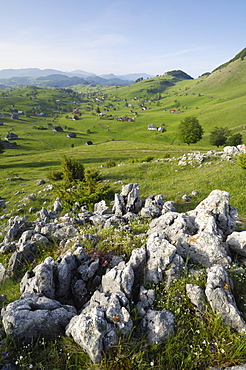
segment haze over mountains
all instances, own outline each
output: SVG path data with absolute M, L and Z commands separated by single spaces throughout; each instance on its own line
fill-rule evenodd
M 75 84 L 89 84 L 93 83 L 105 85 L 117 85 L 122 86 L 127 85 L 133 83 L 137 79 L 141 77 L 145 79 L 152 76 L 145 73 L 137 73 L 122 75 L 106 74 L 98 76 L 96 74 L 80 70 L 70 71 L 72 72 L 66 72 L 54 69 L 46 69 L 42 70 L 38 68 L 25 68 L 21 69 L 6 69 L 0 70 L 0 82 L 2 85 L 11 86 L 19 84 L 24 85 L 28 85 L 32 84 L 36 85 L 49 86 L 66 87 L 71 86 Z
M 63 88 L 81 84 L 88 85 L 95 84 L 109 86 L 124 86 L 132 84 L 139 79 L 145 79 L 155 77 L 145 73 L 134 73 L 123 75 L 114 75 L 113 73 L 100 75 L 97 75 L 91 72 L 87 72 L 82 70 L 75 70 L 70 72 L 66 72 L 54 69 L 24 68 L 20 69 L 4 69 L 0 70 L 0 87 L 2 88 L 6 87 L 31 86 L 29 85 L 44 87 L 59 87 Z M 246 48 L 244 48 L 232 59 L 222 65 L 217 67 L 214 71 L 222 69 L 231 63 L 239 59 L 243 60 L 246 55 Z M 180 79 L 194 79 L 181 70 L 173 70 L 175 71 L 166 72 L 165 75 L 171 73 L 173 77 Z M 210 74 L 209 72 L 205 74 Z

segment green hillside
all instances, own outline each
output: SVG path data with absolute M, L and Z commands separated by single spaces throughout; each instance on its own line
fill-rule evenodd
M 233 133 L 241 133 L 246 143 L 245 129 L 246 125 L 245 120 L 246 112 L 245 91 L 246 62 L 245 58 L 238 58 L 224 67 L 194 80 L 183 71 L 171 71 L 162 76 L 146 79 L 124 87 L 115 87 L 75 85 L 73 89 L 30 87 L 14 89 L 1 89 L 0 94 L 0 113 L 2 113 L 0 129 L 0 136 L 3 140 L 8 131 L 18 135 L 17 145 L 16 149 L 6 149 L 1 158 L 1 187 L 0 196 L 5 197 L 13 193 L 19 184 L 14 183 L 5 188 L 6 178 L 16 176 L 23 177 L 32 191 L 34 187 L 32 179 L 46 177 L 47 170 L 58 169 L 62 152 L 81 160 L 85 166 L 94 166 L 99 168 L 108 160 L 112 160 L 119 164 L 135 158 L 142 158 L 149 155 L 157 159 L 167 155 L 178 156 L 184 152 L 197 150 L 204 151 L 217 148 L 210 145 L 209 138 L 211 130 L 216 126 L 230 128 Z M 196 116 L 205 131 L 202 140 L 188 147 L 179 141 L 177 128 L 181 120 L 188 116 Z M 149 124 L 162 127 L 164 132 L 147 130 Z M 9 114 L 13 110 L 24 112 L 16 119 L 12 119 Z M 111 180 L 124 179 L 125 175 L 123 167 L 121 173 Z M 70 133 L 76 134 L 76 138 L 67 138 Z M 53 131 L 57 126 L 62 128 L 61 132 Z M 160 183 L 155 191 L 162 192 Z M 84 145 L 90 140 L 94 145 Z M 78 118 L 73 120 L 74 115 Z
M 0 139 L 4 140 L 6 133 L 17 134 L 16 148 L 4 150 L 0 157 L 0 242 L 4 239 L 7 224 L 12 216 L 20 215 L 31 221 L 39 217 L 38 212 L 44 207 L 50 211 L 57 196 L 72 198 L 74 210 L 64 208 L 61 215 L 69 212 L 77 226 L 77 211 L 74 206 L 74 198 L 79 206 L 88 201 L 89 211 L 95 198 L 87 198 L 96 189 L 101 197 L 103 185 L 109 185 L 113 193 L 121 193 L 122 184 L 139 183 L 142 201 L 151 195 L 163 194 L 165 201 L 174 201 L 177 212 L 186 212 L 193 209 L 215 189 L 221 189 L 230 193 L 230 204 L 238 210 L 237 231 L 246 229 L 245 189 L 246 171 L 238 165 L 236 156 L 226 160 L 218 153 L 224 149 L 210 145 L 210 132 L 216 127 L 228 127 L 232 133 L 240 133 L 246 145 L 246 101 L 245 97 L 246 61 L 244 57 L 245 48 L 239 55 L 210 73 L 194 79 L 182 71 L 176 70 L 123 87 L 81 84 L 68 88 L 40 87 L 34 86 L 0 89 Z M 156 301 L 154 309 L 167 309 L 173 311 L 177 320 L 175 337 L 168 338 L 167 343 L 147 346 L 144 339 L 133 341 L 134 327 L 131 335 L 122 337 L 117 346 L 113 346 L 100 365 L 93 365 L 89 358 L 72 339 L 62 336 L 50 342 L 40 341 L 36 344 L 19 348 L 6 337 L 0 324 L 1 353 L 0 360 L 1 365 L 11 361 L 22 369 L 76 369 L 107 370 L 164 368 L 169 369 L 206 369 L 210 366 L 230 366 L 246 364 L 246 338 L 223 324 L 218 314 L 214 315 L 209 309 L 201 316 L 197 316 L 193 306 L 186 296 L 186 284 L 191 282 L 205 288 L 205 268 L 186 259 L 186 264 L 191 270 L 185 270 L 183 278 L 177 280 L 167 288 L 166 278 L 155 287 Z M 143 246 L 150 219 L 132 219 L 127 226 L 107 228 L 78 224 L 84 248 L 104 261 L 109 251 L 127 257 L 133 249 Z M 62 254 L 69 245 L 65 239 L 59 243 L 43 246 L 30 262 L 25 260 L 16 277 L 1 282 L 1 308 L 20 297 L 19 282 L 26 270 L 31 270 L 49 256 L 56 258 Z M 235 255 L 230 269 L 238 307 L 246 320 L 245 259 Z M 63 188 L 62 181 L 52 181 L 50 173 L 61 174 L 61 159 L 76 159 L 73 175 L 79 168 L 83 174 L 95 167 L 86 182 L 71 182 Z M 197 117 L 204 131 L 202 139 L 194 144 L 186 145 L 179 140 L 178 129 L 181 120 L 191 116 Z M 207 155 L 204 161 L 187 160 L 180 164 L 180 158 L 198 153 Z M 0 263 L 7 266 L 13 249 L 0 255 Z M 137 325 L 140 318 L 133 301 L 131 315 Z M 94 180 L 99 173 L 100 187 L 96 187 Z M 162 130 L 148 130 L 150 124 Z M 208 153 L 211 149 L 218 151 L 216 156 Z M 106 202 L 111 208 L 113 197 Z M 41 184 L 37 179 L 45 179 L 45 185 Z M 95 232 L 100 236 L 94 244 Z M 227 282 L 223 289 L 231 289 Z M 52 183 L 54 188 L 45 188 Z

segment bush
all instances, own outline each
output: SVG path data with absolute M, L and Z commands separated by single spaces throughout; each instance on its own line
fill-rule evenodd
M 228 138 L 226 142 L 226 145 L 230 146 L 234 146 L 241 145 L 243 142 L 243 138 L 241 134 L 239 133 L 237 134 L 235 134 L 229 137 Z
M 225 145 L 227 140 L 231 133 L 229 129 L 226 127 L 215 127 L 212 132 L 211 130 L 210 137 L 210 144 L 218 147 L 221 146 Z
M 239 155 L 237 159 L 237 162 L 238 166 L 242 168 L 242 169 L 246 169 L 246 153 L 243 153 Z
M 51 171 L 47 173 L 47 178 L 52 181 L 59 181 L 63 179 L 63 175 L 62 171 L 54 170 L 55 171 Z
M 80 205 L 86 205 L 91 208 L 97 202 L 104 200 L 112 200 L 114 195 L 113 191 L 110 187 L 108 183 L 102 182 L 99 176 L 99 172 L 93 168 L 87 168 L 84 173 L 84 177 L 83 180 L 79 180 L 70 184 L 70 188 L 68 183 L 64 181 L 58 184 L 55 190 L 56 196 L 61 197 L 64 205 L 67 210 L 71 210 L 73 207 L 75 202 L 79 202 Z
M 153 156 L 149 155 L 148 156 L 141 158 L 131 158 L 126 162 L 131 163 L 138 163 L 151 162 L 154 158 Z
M 108 168 L 115 167 L 116 166 L 116 162 L 112 160 L 108 160 L 107 162 L 106 160 L 105 167 Z
M 78 180 L 83 180 L 84 178 L 84 168 L 83 164 L 76 160 L 69 158 L 64 155 L 62 157 L 61 167 L 63 168 L 61 170 L 63 174 L 63 178 L 66 183 L 71 184 L 73 181 Z

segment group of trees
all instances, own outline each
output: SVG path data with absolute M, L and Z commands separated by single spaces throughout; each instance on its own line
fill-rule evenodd
M 197 142 L 202 139 L 204 131 L 196 116 L 191 116 L 183 119 L 178 126 L 179 136 L 180 141 L 188 144 L 189 145 Z M 210 144 L 218 147 L 226 145 L 231 146 L 236 146 L 242 144 L 243 138 L 240 133 L 234 134 L 232 135 L 230 130 L 226 127 L 215 127 L 210 133 Z

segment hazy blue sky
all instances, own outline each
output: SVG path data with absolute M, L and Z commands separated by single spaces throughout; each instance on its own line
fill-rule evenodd
M 0 37 L 0 69 L 11 68 L 25 68 L 36 67 L 41 69 L 50 68 L 71 71 L 78 69 L 99 74 L 113 73 L 120 74 L 143 72 L 153 75 L 160 74 L 173 69 L 181 69 L 195 78 L 205 72 L 210 71 L 233 57 L 246 46 L 246 24 L 245 20 L 246 10 L 246 0 L 133 0 L 75 0 L 71 1 L 63 0 L 0 0 L 1 8 L 0 24 L 1 28 Z

